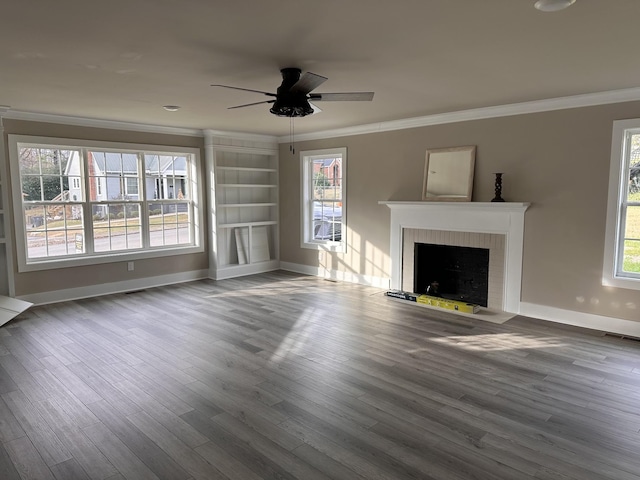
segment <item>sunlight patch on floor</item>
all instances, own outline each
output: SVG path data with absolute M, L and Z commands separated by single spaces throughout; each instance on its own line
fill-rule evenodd
M 241 289 L 205 295 L 205 298 L 239 297 L 256 296 L 292 295 L 301 293 L 308 294 L 329 289 L 334 290 L 330 286 L 324 285 L 315 280 L 311 281 L 303 280 L 294 280 L 286 282 L 278 282 Z
M 274 353 L 269 359 L 269 362 L 278 363 L 291 355 L 296 354 L 306 348 L 313 330 L 315 317 L 317 317 L 316 312 L 317 308 L 307 308 L 296 321 L 287 335 L 281 342 Z
M 503 350 L 536 349 L 553 348 L 566 346 L 566 344 L 559 339 L 554 337 L 543 337 L 510 333 L 502 333 L 498 334 L 491 334 L 460 336 L 453 336 L 429 339 L 436 343 L 445 344 L 457 348 L 474 351 L 494 351 Z

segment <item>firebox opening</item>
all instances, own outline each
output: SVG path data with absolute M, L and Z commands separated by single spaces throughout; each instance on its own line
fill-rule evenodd
M 487 307 L 488 297 L 489 249 L 420 243 L 416 243 L 414 251 L 414 293 L 427 294 L 474 304 Z

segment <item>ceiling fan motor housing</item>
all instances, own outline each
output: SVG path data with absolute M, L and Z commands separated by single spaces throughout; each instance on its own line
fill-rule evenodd
M 280 86 L 277 90 L 277 94 L 276 101 L 270 109 L 270 113 L 284 117 L 302 117 L 315 113 L 309 102 L 307 93 L 300 91 L 291 91 L 291 88 L 300 80 L 301 70 L 297 68 L 283 68 L 281 72 L 283 80 Z

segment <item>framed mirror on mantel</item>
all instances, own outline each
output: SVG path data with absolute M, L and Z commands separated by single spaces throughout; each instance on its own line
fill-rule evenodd
M 435 201 L 450 202 L 455 201 L 470 202 L 472 197 L 473 182 L 475 162 L 476 146 L 465 146 L 448 148 L 427 150 L 426 155 L 423 185 L 423 192 L 422 201 Z

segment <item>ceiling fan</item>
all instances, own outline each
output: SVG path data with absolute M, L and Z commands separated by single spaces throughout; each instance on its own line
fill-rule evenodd
M 260 93 L 275 99 L 229 107 L 229 109 L 233 109 L 262 104 L 273 104 L 269 111 L 275 115 L 285 117 L 304 117 L 320 110 L 309 102 L 328 101 L 372 101 L 375 92 L 324 93 L 310 93 L 328 79 L 327 78 L 310 72 L 302 74 L 300 68 L 282 68 L 281 72 L 283 80 L 276 93 L 218 84 L 214 84 L 213 86 Z

